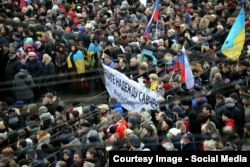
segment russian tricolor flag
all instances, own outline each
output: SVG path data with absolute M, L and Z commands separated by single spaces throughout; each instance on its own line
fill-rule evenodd
M 159 16 L 159 11 L 160 7 L 159 3 L 160 5 L 160 0 L 156 0 L 153 12 L 151 17 L 150 20 L 147 25 L 144 33 L 144 37 L 148 39 L 149 37 L 153 22 L 157 21 Z
M 192 70 L 187 58 L 186 52 L 184 46 L 183 47 L 181 53 L 179 57 L 179 67 L 181 75 L 181 81 L 186 84 L 186 88 L 189 89 L 193 88 L 194 86 L 194 78 Z

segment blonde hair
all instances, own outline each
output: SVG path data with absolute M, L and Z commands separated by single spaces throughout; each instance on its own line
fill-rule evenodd
M 158 75 L 154 73 L 153 73 L 149 75 L 149 78 L 155 81 L 158 80 Z
M 180 129 L 181 133 L 184 133 L 182 134 L 186 133 L 186 127 L 184 123 L 182 122 L 184 121 L 177 121 L 176 124 L 176 128 L 179 129 Z
M 210 76 L 212 79 L 215 75 L 215 74 L 220 72 L 219 68 L 217 67 L 212 67 L 210 71 Z
M 222 77 L 221 73 L 217 73 L 214 75 L 214 79 L 217 84 L 219 82 L 222 81 Z
M 49 60 L 52 58 L 47 54 L 43 54 L 43 57 L 48 59 Z
M 149 67 L 147 63 L 145 62 L 141 62 L 139 66 L 139 69 L 147 71 Z

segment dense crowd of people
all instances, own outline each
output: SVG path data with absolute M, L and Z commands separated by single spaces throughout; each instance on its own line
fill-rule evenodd
M 48 0 L 18 0 L 8 1 L 2 0 L 0 6 L 0 92 L 4 98 L 0 103 L 0 166 L 40 167 L 88 167 L 109 166 L 108 157 L 108 152 L 116 150 L 127 151 L 250 151 L 250 92 L 249 29 L 250 25 L 249 14 L 249 4 L 247 0 L 164 0 L 160 1 L 159 18 L 152 26 L 149 35 L 145 35 L 146 28 L 153 12 L 155 1 L 147 0 L 145 5 L 141 0 Z M 79 93 L 83 95 L 92 89 L 105 89 L 105 83 L 103 76 L 102 63 L 119 71 L 131 79 L 147 87 L 159 95 L 159 110 L 152 110 L 142 107 L 140 112 L 126 110 L 116 97 L 110 97 L 105 104 L 94 104 L 82 106 L 81 102 L 75 102 L 68 106 L 60 97 L 60 93 L 71 94 Z M 245 8 L 246 18 L 246 39 L 242 53 L 237 60 L 229 60 L 220 50 L 241 8 Z M 178 64 L 178 57 L 184 45 L 188 58 L 191 65 L 195 83 L 193 89 L 187 89 L 185 84 L 181 80 L 181 74 Z M 93 81 L 94 87 L 89 89 Z M 36 103 L 42 98 L 42 103 Z

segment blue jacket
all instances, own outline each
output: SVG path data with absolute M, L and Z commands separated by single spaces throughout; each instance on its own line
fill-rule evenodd
M 116 103 L 111 106 L 110 107 L 110 111 L 115 110 L 122 114 L 123 116 L 123 109 L 121 105 L 122 104 L 118 102 Z

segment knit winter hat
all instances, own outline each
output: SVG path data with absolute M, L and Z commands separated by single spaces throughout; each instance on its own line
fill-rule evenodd
M 223 113 L 223 115 L 230 119 L 234 117 L 233 116 L 231 112 L 232 111 L 225 110 Z
M 27 150 L 26 154 L 28 157 L 28 159 L 32 159 L 30 160 L 35 159 L 36 154 L 35 150 L 29 149 L 31 150 Z
M 41 121 L 51 120 L 51 114 L 49 113 L 42 113 L 39 118 L 40 118 Z
M 235 93 L 231 93 L 229 97 L 231 97 L 233 99 L 238 100 L 239 97 L 237 93 L 233 92 Z
M 175 106 L 172 108 L 172 112 L 180 113 L 181 111 L 181 107 L 179 106 Z
M 134 134 L 131 134 L 129 137 L 128 141 L 133 147 L 138 148 L 141 146 L 141 142 L 138 136 Z
M 59 136 L 59 140 L 60 140 L 62 144 L 67 144 L 71 141 L 70 140 L 71 135 L 69 134 L 62 134 Z
M 98 133 L 98 132 L 94 130 L 90 130 L 88 134 L 88 139 L 90 143 L 93 142 L 97 142 L 99 140 Z
M 169 133 L 173 135 L 174 136 L 176 136 L 181 133 L 180 129 L 175 128 L 171 128 L 169 131 Z
M 45 113 L 49 112 L 48 111 L 47 107 L 43 106 L 39 107 L 39 114 Z
M 138 124 L 138 120 L 136 116 L 131 116 L 128 118 L 128 122 L 132 124 L 133 125 L 137 125 Z
M 229 97 L 225 99 L 225 103 L 233 103 L 233 101 L 231 97 Z
M 62 153 L 65 153 L 69 155 L 70 157 L 71 155 L 71 150 L 67 149 L 66 149 L 62 151 L 64 152 Z
M 30 105 L 29 103 L 28 108 L 30 112 L 30 114 L 37 114 L 39 110 L 38 109 L 37 104 L 33 103 L 31 104 Z

